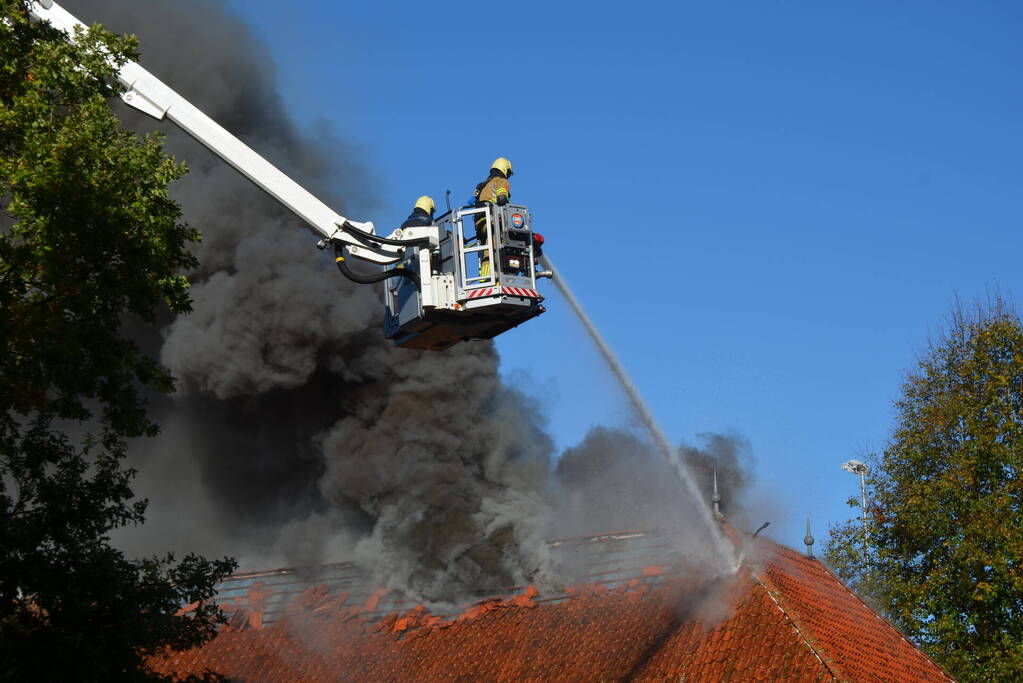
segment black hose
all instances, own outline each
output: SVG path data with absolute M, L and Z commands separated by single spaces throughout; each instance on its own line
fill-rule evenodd
M 394 268 L 383 271 L 370 274 L 361 274 L 354 271 L 348 266 L 344 254 L 343 246 L 335 246 L 336 263 L 339 270 L 347 279 L 360 284 L 371 284 L 380 282 L 393 277 L 404 277 L 414 282 L 418 289 L 420 286 L 420 279 L 417 273 L 404 268 Z
M 342 227 L 343 230 L 349 231 L 365 239 L 383 244 L 398 246 L 421 246 L 428 245 L 430 241 L 428 237 L 424 237 L 406 240 L 400 240 L 383 237 L 364 231 L 356 227 L 350 222 L 346 221 Z

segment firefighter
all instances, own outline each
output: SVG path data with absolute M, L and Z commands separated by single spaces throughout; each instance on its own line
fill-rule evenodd
M 402 229 L 411 227 L 428 226 L 432 225 L 434 221 L 434 214 L 435 206 L 434 201 L 431 197 L 423 195 L 416 202 L 412 212 L 401 226 Z
M 506 205 L 510 199 L 510 185 L 508 180 L 513 174 L 511 161 L 503 157 L 499 157 L 491 165 L 490 173 L 487 179 L 478 184 L 474 193 L 474 199 L 478 208 L 492 203 L 501 206 Z M 479 244 L 486 244 L 487 240 L 486 227 L 486 214 L 480 214 L 475 217 L 476 234 Z M 490 275 L 490 264 L 489 257 L 485 254 L 481 258 L 480 275 L 486 277 Z
M 508 203 L 510 196 L 510 186 L 508 180 L 513 174 L 511 161 L 501 156 L 492 163 L 488 178 L 477 185 L 474 195 L 477 206 L 482 206 L 483 202 L 492 203 L 502 206 Z

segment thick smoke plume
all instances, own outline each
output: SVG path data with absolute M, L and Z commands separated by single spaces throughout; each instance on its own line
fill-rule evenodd
M 690 518 L 693 502 L 680 487 L 675 470 L 652 443 L 627 432 L 595 427 L 580 444 L 565 451 L 555 467 L 555 481 L 559 489 L 555 530 L 558 536 L 596 534 L 616 530 L 649 529 L 666 532 L 678 531 L 682 527 L 695 525 Z M 680 451 L 700 490 L 707 494 L 695 503 L 710 509 L 713 480 L 716 473 L 719 490 L 727 493 L 721 508 L 726 517 L 741 516 L 741 510 L 734 507 L 734 500 L 741 500 L 749 485 L 749 444 L 739 437 L 713 434 L 703 435 L 704 447 L 683 446 Z
M 169 546 L 212 554 L 233 553 L 251 567 L 269 563 L 306 564 L 355 556 L 375 566 L 381 579 L 431 599 L 452 599 L 469 587 L 487 589 L 543 578 L 542 530 L 550 441 L 537 426 L 531 427 L 517 396 L 500 388 L 495 351 L 489 343 L 467 345 L 444 355 L 393 350 L 380 334 L 382 309 L 378 289 L 345 282 L 314 246 L 316 238 L 295 218 L 183 133 L 125 110 L 126 120 L 137 129 L 165 131 L 168 151 L 189 163 L 191 173 L 174 189 L 189 222 L 203 231 L 193 283 L 194 312 L 166 325 L 159 356 L 181 381 L 175 401 L 160 405 L 163 433 L 155 442 L 138 444 L 132 462 L 143 474 L 138 489 L 153 499 L 149 524 L 121 540 L 138 553 Z M 342 143 L 319 134 L 315 143 L 299 134 L 283 109 L 267 52 L 239 21 L 209 0 L 179 4 L 95 0 L 67 4 L 81 18 L 140 35 L 142 63 L 191 101 L 340 209 L 359 216 L 370 209 L 367 175 Z M 359 202 L 349 205 L 330 192 L 336 187 Z
M 531 582 L 548 585 L 558 580 L 544 540 L 556 532 L 605 531 L 597 526 L 650 526 L 686 517 L 676 503 L 698 504 L 660 475 L 644 443 L 626 434 L 601 429 L 566 454 L 552 477 L 553 447 L 536 412 L 527 410 L 522 396 L 501 384 L 496 351 L 489 342 L 463 344 L 442 354 L 397 350 L 382 338 L 380 288 L 355 285 L 340 278 L 302 223 L 184 133 L 124 108 L 124 120 L 136 130 L 165 132 L 168 151 L 187 162 L 191 172 L 173 189 L 189 223 L 203 231 L 193 283 L 194 313 L 165 323 L 160 335 L 139 338 L 180 380 L 174 399 L 152 398 L 162 435 L 134 446 L 130 463 L 140 471 L 136 492 L 151 499 L 147 524 L 117 539 L 130 552 L 145 554 L 169 550 L 235 555 L 246 569 L 357 560 L 387 584 L 431 601 L 453 601 L 471 594 Z M 125 0 L 66 0 L 65 5 L 80 18 L 139 36 L 143 65 L 340 211 L 356 217 L 370 217 L 374 206 L 371 177 L 346 143 L 320 129 L 314 142 L 298 131 L 283 106 L 266 48 L 214 0 L 156 3 Z M 734 494 L 745 482 L 737 464 L 741 443 L 715 436 L 706 449 L 690 453 L 690 463 L 713 458 L 721 478 L 735 477 Z M 599 500 L 621 500 L 617 514 L 603 508 Z

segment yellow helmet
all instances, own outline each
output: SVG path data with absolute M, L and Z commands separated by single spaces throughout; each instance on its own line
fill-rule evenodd
M 419 208 L 424 210 L 431 215 L 434 211 L 435 205 L 434 200 L 430 197 L 425 195 L 418 198 L 415 204 L 415 208 Z
M 504 173 L 505 177 L 509 177 L 513 174 L 511 161 L 503 157 L 498 157 L 491 165 L 491 169 L 496 169 Z

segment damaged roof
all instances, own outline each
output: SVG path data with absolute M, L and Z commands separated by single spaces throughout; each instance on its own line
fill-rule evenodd
M 152 668 L 164 674 L 186 674 L 214 670 L 234 681 L 423 680 L 452 677 L 474 680 L 638 680 L 948 681 L 952 679 L 847 588 L 819 562 L 770 541 L 757 539 L 749 549 L 751 558 L 732 578 L 710 580 L 684 568 L 681 552 L 670 537 L 635 531 L 554 542 L 554 548 L 590 570 L 580 583 L 556 595 L 542 595 L 530 585 L 508 596 L 480 600 L 458 614 L 435 614 L 388 591 L 366 589 L 352 565 L 330 565 L 316 579 L 302 578 L 293 569 L 236 575 L 221 592 L 232 618 L 229 628 L 204 647 L 151 660 Z

